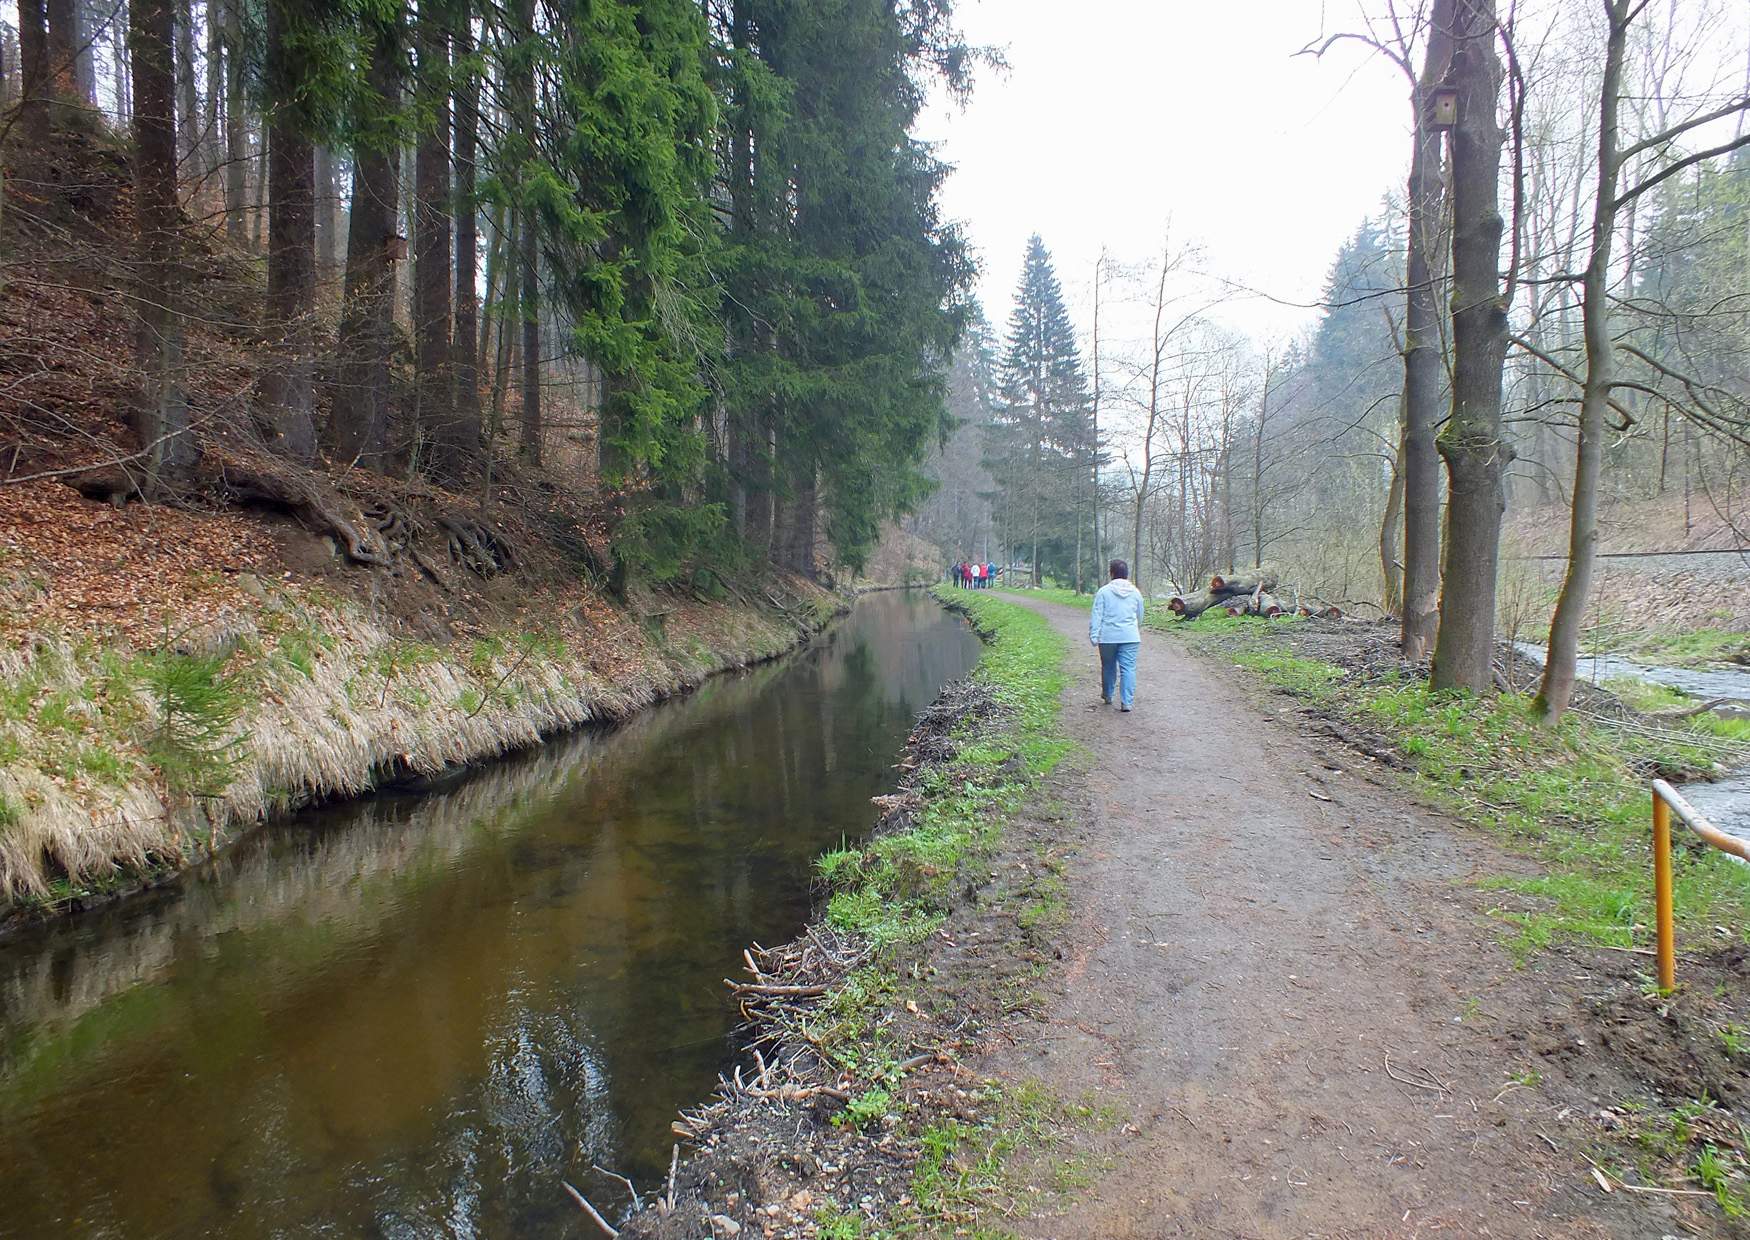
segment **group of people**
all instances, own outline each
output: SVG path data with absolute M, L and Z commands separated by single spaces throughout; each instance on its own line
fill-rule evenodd
M 1001 570 L 995 563 L 971 561 L 961 561 L 950 566 L 949 575 L 954 585 L 960 588 L 975 589 L 989 588 Z

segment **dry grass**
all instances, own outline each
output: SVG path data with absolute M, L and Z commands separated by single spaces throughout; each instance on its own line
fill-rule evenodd
M 546 736 L 595 721 L 615 720 L 720 670 L 774 657 L 832 612 L 831 596 L 802 583 L 789 583 L 788 612 L 690 600 L 648 600 L 635 610 L 656 620 L 643 623 L 582 595 L 533 599 L 523 616 L 541 616 L 540 627 L 511 628 L 439 647 L 406 640 L 361 605 L 288 583 L 269 590 L 258 608 L 175 634 L 148 650 L 59 635 L 32 637 L 0 649 L 0 901 L 41 906 L 132 883 L 151 871 L 182 865 L 269 815 L 317 799 L 363 793 L 386 773 L 430 774 L 536 743 Z M 190 709 L 213 712 L 214 739 L 185 740 L 167 733 L 167 716 L 175 713 L 151 673 L 167 662 L 213 690 Z

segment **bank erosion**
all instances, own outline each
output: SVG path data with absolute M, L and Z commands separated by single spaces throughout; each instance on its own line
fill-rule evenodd
M 618 718 L 717 672 L 776 657 L 816 631 L 843 605 L 835 595 L 801 578 L 769 573 L 733 583 L 701 574 L 676 587 L 616 592 L 595 570 L 606 558 L 603 528 L 588 509 L 501 509 L 490 528 L 517 552 L 473 546 L 438 523 L 379 565 L 362 565 L 292 512 L 93 502 L 57 480 L 0 488 L 0 925 L 63 911 L 170 874 L 270 816 L 319 799 L 360 795 L 384 781 L 428 776 L 528 745 L 558 731 Z M 424 511 L 448 509 L 441 493 L 417 501 Z

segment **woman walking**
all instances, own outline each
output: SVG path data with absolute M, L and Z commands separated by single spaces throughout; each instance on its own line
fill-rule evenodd
M 1095 594 L 1090 614 L 1090 641 L 1100 652 L 1102 685 L 1101 701 L 1111 705 L 1116 687 L 1122 712 L 1131 712 L 1135 693 L 1135 672 L 1144 608 L 1143 596 L 1128 579 L 1129 567 L 1123 559 L 1113 559 L 1109 565 L 1111 580 Z

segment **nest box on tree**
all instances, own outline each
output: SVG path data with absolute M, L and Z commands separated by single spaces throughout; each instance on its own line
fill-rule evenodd
M 1449 131 L 1456 125 L 1458 110 L 1458 91 L 1456 87 L 1444 84 L 1434 88 L 1429 95 L 1427 121 L 1430 128 L 1437 131 Z

